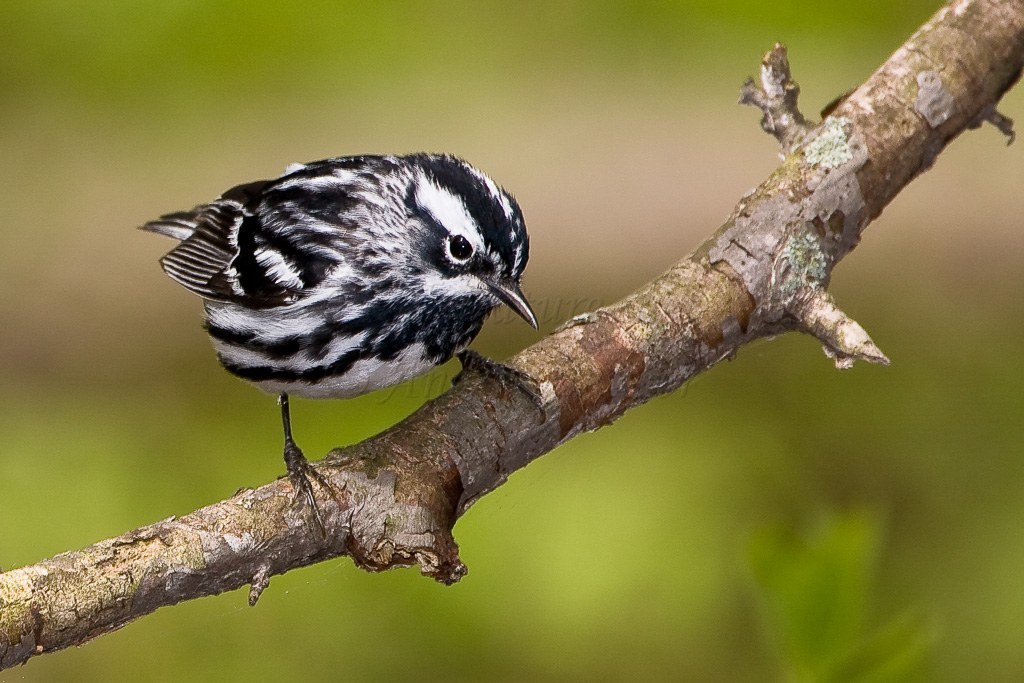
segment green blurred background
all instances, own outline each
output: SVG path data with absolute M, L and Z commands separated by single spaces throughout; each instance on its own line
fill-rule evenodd
M 277 175 L 290 162 L 363 152 L 445 150 L 465 156 L 515 192 L 527 216 L 534 248 L 525 283 L 547 331 L 571 315 L 624 296 L 695 247 L 777 163 L 775 142 L 758 129 L 759 112 L 734 105 L 739 86 L 776 39 L 787 42 L 808 114 L 860 82 L 940 5 L 933 0 L 763 3 L 750 0 L 653 1 L 294 3 L 229 0 L 5 1 L 0 34 L 0 566 L 13 568 L 194 508 L 283 474 L 275 401 L 221 371 L 200 327 L 200 302 L 165 277 L 155 262 L 171 243 L 133 229 L 147 219 L 210 199 L 237 182 Z M 955 142 L 931 170 L 902 193 L 835 273 L 832 290 L 894 362 L 838 373 L 811 339 L 794 335 L 753 345 L 682 389 L 544 457 L 477 504 L 455 528 L 470 575 L 449 589 L 407 570 L 367 576 L 342 559 L 275 578 L 255 610 L 239 592 L 168 608 L 86 646 L 43 657 L 1 675 L 2 680 L 417 680 L 1008 681 L 1024 680 L 1024 298 L 1024 152 L 988 126 Z M 453 368 L 399 388 L 349 401 L 299 402 L 292 408 L 300 443 L 312 457 L 376 433 L 442 390 Z M 475 347 L 501 358 L 537 339 L 528 327 L 500 314 L 486 328 Z M 1001 106 L 1006 115 L 1024 119 L 1024 95 L 1019 88 Z

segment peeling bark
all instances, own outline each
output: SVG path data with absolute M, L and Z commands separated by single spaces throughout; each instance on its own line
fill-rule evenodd
M 491 375 L 469 373 L 457 386 L 384 433 L 356 445 L 332 451 L 315 466 L 335 490 L 317 492 L 328 539 L 319 538 L 304 507 L 291 507 L 291 484 L 283 478 L 179 518 L 172 518 L 30 566 L 0 574 L 0 669 L 22 663 L 34 655 L 88 641 L 165 605 L 250 585 L 249 600 L 253 605 L 273 575 L 343 554 L 370 572 L 417 563 L 424 574 L 449 584 L 466 574 L 451 532 L 457 517 L 518 469 L 567 440 L 614 421 L 628 409 L 674 389 L 757 338 L 796 329 L 816 336 L 841 368 L 858 359 L 889 362 L 863 329 L 840 310 L 826 290 L 834 265 L 857 245 L 866 225 L 961 132 L 989 120 L 1012 137 L 1012 123 L 994 108 L 1024 68 L 1024 0 L 957 0 L 944 7 L 858 89 L 830 107 L 825 122 L 812 128 L 796 108 L 796 91 L 781 45 L 766 56 L 760 91 L 749 81 L 742 97 L 763 110 L 786 155 L 778 169 L 739 203 L 726 223 L 702 245 L 660 277 L 622 301 L 577 318 L 508 361 L 538 388 L 538 399 Z

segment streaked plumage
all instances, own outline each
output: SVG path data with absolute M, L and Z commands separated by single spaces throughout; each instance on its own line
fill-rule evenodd
M 360 156 L 329 159 L 290 167 L 280 178 L 237 185 L 212 202 L 147 223 L 142 228 L 180 241 L 160 262 L 170 277 L 204 299 L 207 328 L 224 368 L 271 393 L 281 394 L 286 409 L 287 394 L 316 398 L 351 397 L 415 377 L 448 360 L 475 338 L 490 310 L 504 301 L 536 327 L 536 320 L 518 286 L 528 259 L 528 239 L 522 214 L 514 199 L 485 175 L 459 159 L 445 155 L 416 154 L 405 156 Z

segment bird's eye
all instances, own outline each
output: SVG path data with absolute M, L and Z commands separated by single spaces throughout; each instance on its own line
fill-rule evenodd
M 460 235 L 456 235 L 449 238 L 447 245 L 449 253 L 453 260 L 460 262 L 464 262 L 470 258 L 473 254 L 473 247 L 466 238 Z

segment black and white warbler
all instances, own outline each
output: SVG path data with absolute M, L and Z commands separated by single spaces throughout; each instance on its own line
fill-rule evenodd
M 513 197 L 468 163 L 449 155 L 415 154 L 404 156 L 353 156 L 291 165 L 280 178 L 237 185 L 212 202 L 146 223 L 142 228 L 180 241 L 160 262 L 169 277 L 204 299 L 206 326 L 224 368 L 280 398 L 285 439 L 284 459 L 296 493 L 304 495 L 322 533 L 323 527 L 313 498 L 309 475 L 327 487 L 295 444 L 290 429 L 288 394 L 313 398 L 353 397 L 413 378 L 452 358 L 474 339 L 490 311 L 503 302 L 536 328 L 536 318 L 519 286 L 528 258 L 529 244 L 522 213 Z

